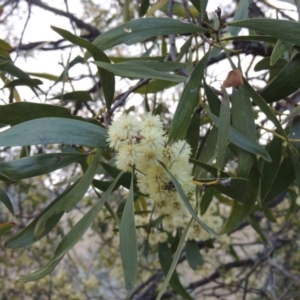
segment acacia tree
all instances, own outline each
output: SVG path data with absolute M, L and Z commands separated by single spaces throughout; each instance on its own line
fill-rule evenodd
M 94 297 L 144 299 L 184 299 L 236 297 L 246 299 L 284 299 L 299 294 L 297 270 L 299 261 L 297 203 L 300 180 L 299 168 L 299 112 L 298 108 L 300 25 L 284 12 L 258 2 L 240 1 L 236 7 L 215 7 L 214 16 L 207 13 L 207 1 L 160 1 L 154 4 L 147 1 L 111 3 L 116 12 L 113 16 L 103 9 L 99 15 L 106 15 L 108 29 L 101 22 L 91 25 L 69 12 L 67 2 L 65 11 L 54 8 L 40 1 L 32 0 L 28 2 L 28 23 L 33 9 L 37 7 L 70 19 L 74 31 L 52 26 L 61 40 L 25 44 L 21 41 L 14 47 L 6 41 L 0 40 L 1 61 L 0 68 L 3 87 L 0 120 L 4 130 L 0 133 L 1 157 L 0 169 L 1 201 L 10 213 L 1 213 L 1 230 L 3 245 L 2 275 L 21 282 L 34 282 L 34 285 L 3 286 L 3 299 L 33 294 L 37 297 L 78 299 Z M 35 47 L 40 51 L 69 51 L 62 72 L 57 74 L 25 72 L 11 56 L 19 57 Z M 68 252 L 82 239 L 92 263 L 89 267 Z M 77 278 L 77 282 L 85 283 L 75 292 L 67 280 L 83 268 L 95 276 L 91 279 Z M 4 5 L 3 23 L 19 8 L 21 1 L 7 1 Z M 113 279 L 112 287 L 102 284 L 101 270 L 107 271 Z M 30 87 L 33 99 L 27 102 L 20 91 L 20 86 Z M 86 15 L 95 14 L 95 4 L 83 1 Z M 77 88 L 87 77 L 91 85 L 86 89 Z M 41 79 L 52 81 L 50 88 L 43 88 Z M 222 82 L 215 74 L 216 69 L 224 73 Z M 4 263 L 8 254 L 12 257 L 10 266 Z M 67 275 L 56 270 L 67 267 Z M 124 282 L 118 277 L 124 273 Z M 75 68 L 80 74 L 72 75 Z

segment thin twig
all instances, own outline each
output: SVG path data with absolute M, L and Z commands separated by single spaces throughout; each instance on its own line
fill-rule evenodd
M 16 56 L 14 62 L 14 64 L 19 56 L 20 48 L 20 47 L 22 43 L 23 38 L 29 22 L 31 15 L 31 9 L 32 7 L 31 0 L 28 0 L 28 12 L 26 20 L 23 28 L 19 42 L 17 47 L 16 48 Z
M 89 32 L 94 35 L 100 35 L 101 33 L 97 28 L 89 24 L 88 24 L 81 20 L 76 17 L 72 14 L 47 5 L 48 4 L 44 4 L 42 1 L 38 0 L 30 0 L 31 2 L 33 4 L 48 11 L 52 12 L 58 15 L 63 16 L 68 18 L 75 23 L 77 27 L 81 29 L 85 29 Z
M 182 0 L 183 6 L 185 10 L 186 16 L 187 19 L 189 23 L 192 23 L 191 17 L 187 2 L 186 0 Z

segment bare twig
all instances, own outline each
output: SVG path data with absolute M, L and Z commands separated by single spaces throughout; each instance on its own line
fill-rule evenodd
M 21 35 L 18 45 L 16 49 L 16 56 L 14 61 L 15 63 L 17 59 L 19 56 L 19 50 L 20 50 L 19 48 L 22 43 L 23 38 L 29 22 L 31 15 L 31 0 L 28 0 L 28 13 L 23 29 L 21 33 Z
M 186 0 L 182 0 L 183 5 L 185 10 L 186 16 L 187 19 L 189 23 L 192 23 L 191 17 L 187 2 Z
M 108 117 L 112 116 L 113 112 L 119 107 L 123 105 L 130 94 L 137 90 L 139 88 L 148 83 L 151 79 L 147 78 L 140 80 L 138 83 L 130 88 L 125 92 L 117 96 L 116 101 L 115 101 L 113 106 L 110 111 Z

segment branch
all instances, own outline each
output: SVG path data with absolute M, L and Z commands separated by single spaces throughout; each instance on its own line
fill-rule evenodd
M 233 41 L 234 50 L 238 51 L 239 50 L 247 55 L 251 54 L 255 57 L 257 56 L 268 57 L 272 54 L 273 47 L 271 47 L 265 48 L 265 44 L 260 42 L 239 41 Z M 214 64 L 223 60 L 227 58 L 224 52 L 221 52 L 221 53 L 209 59 L 207 63 L 208 66 Z M 229 52 L 230 57 L 231 56 L 235 56 L 238 54 L 233 52 Z
M 72 44 L 61 46 L 61 44 L 67 40 L 64 39 L 60 39 L 56 41 L 44 41 L 34 42 L 26 44 L 22 44 L 12 48 L 11 52 L 16 52 L 14 51 L 21 50 L 28 51 L 33 49 L 38 48 L 38 50 L 47 51 L 61 50 L 72 46 Z M 79 37 L 86 39 L 91 42 L 98 36 L 96 35 L 88 34 L 90 35 L 83 35 Z
M 275 207 L 283 201 L 284 201 L 285 197 L 287 193 L 287 190 L 283 192 L 271 201 L 268 205 L 269 208 L 273 208 Z M 259 211 L 254 214 L 255 220 L 256 222 L 260 222 L 265 216 Z M 249 225 L 251 225 L 246 221 L 242 223 L 237 227 L 237 228 L 230 233 L 231 234 L 237 231 L 239 231 L 245 227 Z
M 256 269 L 260 264 L 268 259 L 278 249 L 284 246 L 293 242 L 292 240 L 281 240 L 277 238 L 278 232 L 274 234 L 276 237 L 271 246 L 267 247 L 262 251 L 258 252 L 251 257 L 255 257 L 258 259 L 250 258 L 246 259 L 232 262 L 222 265 L 215 270 L 209 277 L 196 281 L 188 285 L 186 288 L 192 290 L 210 283 L 215 282 L 216 284 L 216 279 L 220 278 L 226 272 L 234 268 L 249 267 L 253 266 L 246 274 L 241 281 L 247 283 L 249 277 Z M 158 283 L 153 281 L 153 279 L 157 278 L 158 274 L 163 274 L 159 271 L 153 275 L 145 282 L 137 287 L 134 293 L 137 297 L 133 299 L 154 300 L 156 296 L 155 289 Z M 269 205 L 269 207 L 275 207 L 285 199 L 286 192 L 284 192 L 276 197 Z M 174 294 L 174 291 L 166 291 L 164 295 L 163 294 L 163 299 L 173 298 Z M 205 241 L 199 241 L 197 243 L 200 250 L 206 247 Z M 244 221 L 234 232 L 240 230 L 250 224 Z M 252 289 L 248 288 L 246 283 L 246 286 L 238 285 L 245 290 L 245 294 L 252 291 Z M 186 260 L 186 256 L 183 251 L 183 253 L 178 263 L 181 263 Z M 146 288 L 146 289 L 142 294 L 147 296 L 147 298 L 141 298 L 138 294 Z M 263 297 L 269 299 L 267 295 L 261 289 L 259 291 Z M 259 222 L 264 216 L 256 216 Z
M 18 46 L 16 48 L 16 57 L 14 61 L 15 63 L 19 55 L 19 52 L 20 48 L 19 48 L 22 43 L 23 38 L 27 27 L 28 26 L 31 15 L 31 0 L 28 0 L 28 15 L 25 23 L 23 27 L 23 28 L 19 42 Z
M 87 30 L 89 32 L 93 35 L 97 36 L 101 34 L 101 32 L 95 27 L 90 25 L 79 19 L 72 14 L 67 12 L 62 11 L 53 7 L 47 5 L 42 2 L 43 1 L 37 0 L 32 0 L 30 1 L 32 5 L 35 5 L 48 11 L 55 13 L 55 14 L 69 18 L 71 21 L 75 23 L 78 28 Z M 25 0 L 28 1 L 30 0 Z
M 217 270 L 208 277 L 192 283 L 186 288 L 190 289 L 194 289 L 198 287 L 206 284 L 211 282 L 216 279 L 222 276 L 222 274 L 226 271 L 228 271 L 234 268 L 242 267 L 246 267 L 254 265 L 254 261 L 250 258 L 247 259 L 239 261 L 231 262 L 219 267 Z
M 113 113 L 118 107 L 123 106 L 125 102 L 129 95 L 135 91 L 139 88 L 148 83 L 151 79 L 147 78 L 143 78 L 145 79 L 142 79 L 135 85 L 130 88 L 125 92 L 117 96 L 113 106 L 108 114 L 108 117 L 112 116 Z

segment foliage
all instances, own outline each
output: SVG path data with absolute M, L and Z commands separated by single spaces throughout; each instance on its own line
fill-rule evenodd
M 18 299 L 21 295 L 28 298 L 33 289 L 37 299 L 82 299 L 83 295 L 115 299 L 193 299 L 211 297 L 254 299 L 284 299 L 299 294 L 297 270 L 299 263 L 299 218 L 300 158 L 299 75 L 300 24 L 280 10 L 276 17 L 260 18 L 260 14 L 268 14 L 272 9 L 244 0 L 240 0 L 231 17 L 227 7 L 216 7 L 213 16 L 207 12 L 210 2 L 138 1 L 138 5 L 110 1 L 118 13 L 114 15 L 104 9 L 99 11 L 98 17 L 107 14 L 108 29 L 95 17 L 95 26 L 88 24 L 70 13 L 55 9 L 39 1 L 31 0 L 28 5 L 29 17 L 34 5 L 71 19 L 73 31 L 55 26 L 50 27 L 63 39 L 55 44 L 58 50 L 62 42 L 68 42 L 68 54 L 61 73 L 25 72 L 16 59 L 35 46 L 22 44 L 13 47 L 10 40 L 0 40 L 0 69 L 3 103 L 0 107 L 0 123 L 3 129 L 0 135 L 1 155 L 0 170 L 2 211 L 0 217 L 1 248 L 0 273 L 6 280 L 1 287 L 3 299 Z M 93 84 L 91 89 L 82 88 L 70 74 L 75 67 L 81 78 L 88 77 Z M 91 16 L 95 13 L 95 2 L 82 1 L 87 13 Z M 101 282 L 105 273 L 112 277 L 111 287 Z M 222 80 L 214 75 L 215 69 L 222 72 Z M 27 257 L 37 260 L 29 267 Z M 3 8 L 15 9 L 8 1 Z M 52 83 L 49 89 L 44 87 L 45 80 Z M 84 262 L 85 256 L 92 262 L 88 267 Z M 81 256 L 75 252 L 83 248 L 85 254 Z M 19 291 L 13 292 L 16 278 Z M 7 256 L 11 261 L 11 266 L 6 265 Z M 33 99 L 27 102 L 28 92 Z M 39 51 L 46 50 L 41 43 Z M 82 274 L 73 279 L 73 273 Z

